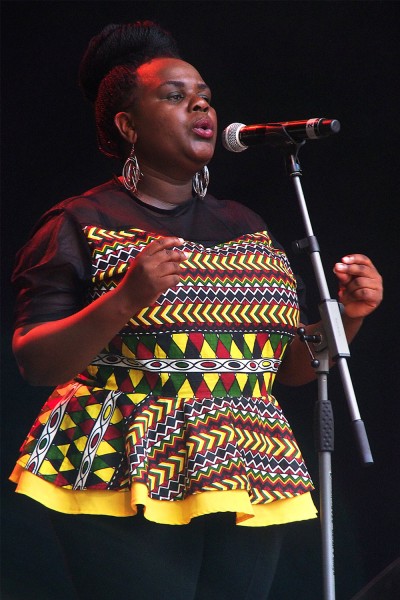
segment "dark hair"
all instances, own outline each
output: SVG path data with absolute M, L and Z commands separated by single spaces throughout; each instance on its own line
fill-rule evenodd
M 132 95 L 136 85 L 136 71 L 139 66 L 154 58 L 167 57 L 179 58 L 178 48 L 170 33 L 166 31 L 159 25 L 150 21 L 139 22 L 124 24 L 111 24 L 106 27 L 97 35 L 92 38 L 80 64 L 79 73 L 79 84 L 86 98 L 95 105 L 95 116 L 97 133 L 100 150 L 110 157 L 123 159 L 125 144 L 119 133 L 114 121 L 115 114 L 132 103 Z

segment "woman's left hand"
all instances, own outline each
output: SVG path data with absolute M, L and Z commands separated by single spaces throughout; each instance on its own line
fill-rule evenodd
M 363 318 L 368 315 L 376 309 L 382 301 L 383 293 L 382 279 L 379 273 L 371 261 L 367 256 L 360 254 L 352 254 L 343 257 L 340 263 L 335 263 L 334 270 L 339 282 L 339 288 L 338 299 L 344 306 L 346 315 L 351 318 Z

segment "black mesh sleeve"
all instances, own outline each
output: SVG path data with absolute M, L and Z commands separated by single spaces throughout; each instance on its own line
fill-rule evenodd
M 29 240 L 17 255 L 12 281 L 17 295 L 15 311 L 15 326 L 61 319 L 78 311 L 86 304 L 86 292 L 90 281 L 91 265 L 89 249 L 81 227 L 69 214 L 62 210 L 53 210 L 42 217 Z

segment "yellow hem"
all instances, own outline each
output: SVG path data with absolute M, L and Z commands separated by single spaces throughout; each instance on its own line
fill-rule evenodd
M 236 512 L 236 524 L 243 526 L 268 526 L 316 518 L 317 512 L 310 493 L 305 494 L 264 504 L 251 504 L 247 491 L 243 490 L 213 491 L 206 491 L 178 501 L 162 501 L 149 498 L 147 487 L 143 484 L 133 484 L 131 490 L 123 491 L 101 490 L 72 490 L 59 487 L 34 475 L 17 464 L 10 478 L 17 484 L 17 492 L 28 496 L 51 509 L 70 514 L 95 514 L 119 517 L 133 516 L 137 514 L 137 504 L 143 505 L 145 517 L 149 520 L 158 523 L 176 525 L 188 524 L 193 517 L 218 512 Z
M 132 516 L 138 512 L 132 509 L 130 502 L 130 496 L 129 492 L 106 490 L 93 490 L 77 491 L 57 486 L 25 470 L 18 463 L 12 472 L 10 479 L 17 484 L 16 492 L 26 495 L 42 504 L 48 508 L 61 512 L 71 514 L 88 514 L 109 515 L 119 517 Z
M 247 490 L 206 491 L 190 496 L 184 500 L 171 502 L 155 500 L 148 497 L 146 485 L 135 483 L 132 487 L 132 500 L 134 504 L 144 504 L 146 518 L 159 523 L 179 525 L 189 523 L 192 518 L 206 514 L 221 512 L 236 512 L 236 524 L 243 526 L 266 526 L 316 518 L 317 512 L 310 493 L 303 494 L 295 497 L 275 501 L 265 504 L 251 504 Z

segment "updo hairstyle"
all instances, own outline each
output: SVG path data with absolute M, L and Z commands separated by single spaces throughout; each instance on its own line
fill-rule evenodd
M 158 24 L 148 21 L 143 21 L 126 24 L 111 24 L 107 26 L 97 35 L 92 38 L 80 64 L 79 73 L 79 84 L 86 98 L 94 104 L 97 135 L 100 150 L 109 157 L 125 160 L 126 156 L 126 143 L 121 136 L 114 122 L 115 115 L 132 105 L 136 84 L 136 71 L 138 67 L 154 58 L 169 57 L 180 58 L 176 43 L 168 31 L 163 30 Z

